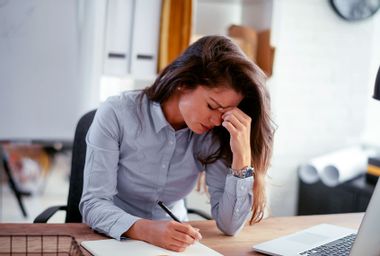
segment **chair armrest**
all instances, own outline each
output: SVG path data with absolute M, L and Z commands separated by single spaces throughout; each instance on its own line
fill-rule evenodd
M 190 208 L 187 209 L 188 214 L 196 214 L 207 220 L 212 220 L 212 217 L 207 213 L 201 210 Z
M 53 215 L 58 211 L 62 210 L 67 211 L 67 206 L 65 205 L 61 205 L 59 206 L 53 206 L 48 208 L 41 213 L 34 219 L 33 223 L 47 223 L 47 222 L 52 216 Z

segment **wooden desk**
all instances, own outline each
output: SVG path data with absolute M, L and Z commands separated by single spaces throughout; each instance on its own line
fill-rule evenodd
M 324 223 L 334 224 L 352 228 L 358 228 L 364 213 L 352 213 L 350 214 L 318 215 L 287 217 L 275 217 L 266 219 L 259 223 L 252 226 L 247 225 L 243 229 L 237 236 L 231 237 L 223 235 L 217 228 L 214 221 L 195 221 L 189 222 L 195 227 L 199 228 L 203 236 L 203 238 L 201 242 L 226 256 L 261 255 L 252 251 L 252 245 L 256 244 L 312 226 L 317 224 Z M 84 240 L 90 240 L 105 239 L 106 237 L 93 231 L 84 224 L 0 224 L 0 234 L 69 234 L 74 236 L 79 243 Z M 85 255 L 89 255 L 83 248 Z

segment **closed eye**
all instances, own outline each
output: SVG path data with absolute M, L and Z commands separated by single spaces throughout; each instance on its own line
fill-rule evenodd
M 213 107 L 209 104 L 208 103 L 208 108 L 211 110 L 216 110 L 217 108 L 218 107 Z

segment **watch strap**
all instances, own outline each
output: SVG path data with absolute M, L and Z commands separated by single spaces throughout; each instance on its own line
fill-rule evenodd
M 239 170 L 235 170 L 231 168 L 229 168 L 229 172 L 234 176 L 242 179 L 250 177 L 254 175 L 254 168 L 251 166 L 249 166 Z

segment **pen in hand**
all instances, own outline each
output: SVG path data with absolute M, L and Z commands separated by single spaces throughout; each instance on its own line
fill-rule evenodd
M 179 223 L 182 223 L 170 210 L 162 201 L 157 201 L 157 203 L 171 218 L 175 221 Z M 199 234 L 199 229 L 195 228 L 194 229 L 196 233 L 192 234 L 191 236 L 198 241 L 203 238 L 202 237 L 200 233 Z
M 157 203 L 171 218 L 176 221 L 180 223 L 182 222 L 169 210 L 171 209 L 169 209 L 164 205 L 162 201 L 158 201 Z

